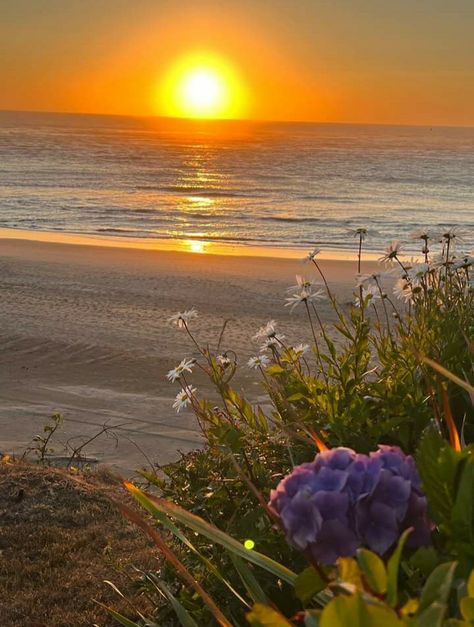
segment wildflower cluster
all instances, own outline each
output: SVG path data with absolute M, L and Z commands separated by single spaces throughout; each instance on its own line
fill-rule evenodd
M 370 232 L 363 226 L 352 231 L 357 247 L 356 282 L 352 302 L 338 302 L 326 278 L 317 247 L 305 257 L 316 277 L 298 277 L 285 296 L 285 305 L 306 324 L 305 339 L 312 337 L 311 345 L 286 337 L 274 319 L 256 331 L 257 352 L 242 361 L 259 375 L 265 396 L 250 400 L 231 383 L 242 357 L 226 347 L 222 331 L 215 352 L 200 342 L 191 323 L 198 316 L 194 308 L 172 316 L 169 322 L 189 335 L 198 359 L 184 359 L 166 374 L 169 381 L 182 386 L 172 405 L 178 412 L 189 406 L 194 412 L 207 446 L 166 469 L 166 480 L 152 479 L 165 497 L 147 508 L 160 507 L 159 521 L 166 515 L 204 536 L 192 536 L 192 547 L 180 539 L 173 547 L 182 557 L 183 564 L 195 566 L 202 584 L 236 623 L 270 624 L 276 614 L 280 624 L 305 623 L 347 627 L 348 623 L 335 621 L 335 616 L 371 615 L 364 624 L 433 625 L 431 612 L 448 615 L 447 594 L 426 607 L 419 582 L 436 573 L 436 587 L 449 591 L 456 561 L 462 565 L 463 578 L 474 558 L 472 512 L 474 508 L 474 433 L 473 392 L 468 382 L 473 376 L 472 350 L 474 327 L 473 253 L 459 251 L 460 233 L 450 229 L 437 234 L 424 228 L 411 236 L 421 244 L 419 257 L 410 259 L 397 239 L 386 247 L 380 270 L 364 273 L 362 247 Z M 182 613 L 186 607 L 196 624 L 210 624 L 209 614 L 199 604 L 195 591 L 177 587 L 175 572 L 160 571 L 159 581 L 174 593 Z M 211 401 L 199 398 L 191 380 L 196 368 L 209 377 L 217 393 Z M 269 616 L 245 614 L 256 597 L 268 599 Z M 389 575 L 394 582 L 395 561 L 400 559 L 399 598 L 386 586 Z M 253 549 L 246 552 L 239 542 L 223 540 L 224 530 L 243 543 L 246 539 Z M 249 597 L 242 601 L 242 580 L 249 585 Z M 249 571 L 243 563 L 247 557 L 257 567 Z M 208 540 L 219 542 L 226 550 L 215 550 Z M 446 577 L 441 585 L 437 568 L 444 568 Z M 465 604 L 474 603 L 474 574 L 471 595 Z M 212 521 L 219 529 L 210 531 L 205 520 Z M 322 452 L 313 461 L 315 442 Z M 202 566 L 212 556 L 209 574 Z M 344 603 L 350 604 L 346 613 L 337 614 Z M 326 309 L 331 308 L 333 323 L 329 324 Z M 189 517 L 176 504 L 194 512 Z M 448 372 L 452 378 L 441 378 L 438 372 Z M 169 620 L 164 609 L 159 622 Z M 237 560 L 227 554 L 235 548 Z M 270 571 L 259 577 L 266 564 Z M 451 615 L 458 621 L 462 610 Z
M 434 295 L 448 283 L 453 281 L 466 290 L 472 289 L 472 282 L 471 269 L 474 264 L 474 255 L 470 253 L 456 253 L 456 245 L 463 241 L 460 235 L 455 229 L 448 230 L 439 234 L 423 229 L 412 233 L 412 238 L 422 240 L 423 244 L 421 251 L 424 257 L 424 261 L 413 259 L 407 261 L 401 258 L 402 244 L 397 240 L 393 240 L 386 248 L 385 253 L 378 261 L 390 267 L 385 272 L 358 276 L 357 287 L 362 288 L 360 297 L 356 299 L 355 303 L 357 307 L 361 306 L 362 301 L 370 302 L 384 295 L 381 286 L 383 281 L 395 279 L 393 287 L 393 292 L 396 298 L 408 304 L 426 302 L 427 296 Z M 442 248 L 430 254 L 431 248 L 440 244 Z M 435 301 L 439 304 L 439 298 Z
M 196 393 L 197 389 L 186 382 L 185 373 L 191 374 L 197 362 L 194 358 L 188 359 L 184 358 L 177 366 L 169 371 L 166 376 L 171 383 L 179 382 L 181 386 L 181 390 L 177 394 L 173 403 L 173 407 L 178 413 L 192 403 Z M 198 317 L 198 313 L 196 309 L 192 309 L 183 312 L 179 312 L 168 319 L 168 322 L 172 324 L 177 328 L 186 330 L 189 335 L 189 330 L 188 323 Z
M 261 327 L 254 336 L 254 340 L 259 340 L 263 342 L 259 351 L 262 352 L 272 348 L 277 348 L 283 345 L 283 341 L 285 340 L 285 335 L 277 332 L 276 328 L 277 324 L 274 320 L 270 320 L 270 321 Z

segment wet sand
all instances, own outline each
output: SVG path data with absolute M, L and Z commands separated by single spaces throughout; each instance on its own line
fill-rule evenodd
M 252 339 L 257 327 L 274 318 L 291 343 L 309 339 L 309 332 L 302 308 L 291 314 L 284 304 L 286 287 L 295 283 L 295 274 L 316 275 L 310 265 L 304 266 L 297 259 L 204 254 L 0 238 L 0 452 L 21 453 L 54 411 L 60 411 L 66 420 L 54 444 L 59 455 L 63 443 L 73 437 L 72 444 L 96 433 L 105 422 L 115 430 L 119 440 L 103 436 L 88 447 L 88 454 L 126 474 L 146 464 L 145 456 L 160 465 L 199 445 L 200 439 L 193 416 L 189 410 L 176 414 L 171 406 L 178 387 L 167 382 L 165 373 L 183 358 L 193 356 L 193 348 L 185 333 L 176 330 L 166 321 L 176 312 L 195 307 L 200 315 L 191 325 L 201 343 L 215 345 L 224 321 L 229 319 L 222 347 L 235 350 L 242 365 L 259 349 Z M 354 261 L 329 260 L 321 262 L 328 279 L 343 302 L 351 298 L 356 268 Z M 252 373 L 244 366 L 236 382 L 238 387 L 244 387 L 252 400 L 257 400 L 262 393 Z M 197 376 L 194 381 L 202 395 L 213 396 L 208 382 Z M 329 304 L 320 305 L 321 317 L 329 321 L 332 316 Z M 368 270 L 374 265 L 368 262 L 363 269 Z

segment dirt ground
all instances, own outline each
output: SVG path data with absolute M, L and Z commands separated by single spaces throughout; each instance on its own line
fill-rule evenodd
M 99 471 L 88 477 L 75 477 L 62 470 L 26 464 L 0 462 L 0 625 L 13 627 L 74 627 L 84 625 L 106 627 L 117 624 L 96 601 L 100 602 L 132 618 L 136 617 L 133 607 L 116 593 L 104 580 L 112 581 L 144 615 L 153 610 L 148 599 L 133 592 L 129 574 L 133 565 L 143 569 L 157 567 L 157 555 L 141 532 L 128 523 L 108 498 L 110 494 L 125 502 L 128 498 L 117 480 L 108 473 Z

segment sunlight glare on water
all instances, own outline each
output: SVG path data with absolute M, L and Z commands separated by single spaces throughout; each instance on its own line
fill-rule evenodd
M 205 251 L 204 242 L 304 248 L 317 244 L 336 250 L 351 250 L 355 243 L 348 231 L 366 225 L 371 230 L 365 246 L 374 251 L 381 250 L 389 238 L 408 239 L 410 231 L 423 224 L 438 229 L 458 225 L 465 234 L 465 249 L 474 246 L 474 129 L 271 123 L 213 122 L 97 116 L 0 112 L 0 227 L 124 237 L 197 241 L 195 252 Z

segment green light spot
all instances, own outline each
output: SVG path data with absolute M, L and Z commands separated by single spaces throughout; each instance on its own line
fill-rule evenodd
M 249 539 L 246 539 L 244 543 L 244 547 L 249 550 L 251 550 L 255 547 L 255 543 L 253 540 Z

